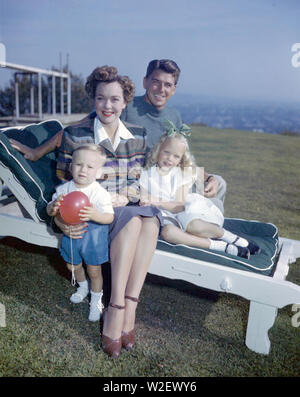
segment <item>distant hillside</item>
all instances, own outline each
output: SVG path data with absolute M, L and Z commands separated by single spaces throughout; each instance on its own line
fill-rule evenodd
M 246 130 L 278 134 L 287 131 L 300 134 L 300 103 L 269 103 L 257 101 L 244 101 L 208 98 L 202 97 L 195 97 L 179 94 L 171 99 L 170 104 L 179 110 L 185 123 L 190 124 L 204 124 L 211 127 L 218 128 L 231 128 L 241 130 Z

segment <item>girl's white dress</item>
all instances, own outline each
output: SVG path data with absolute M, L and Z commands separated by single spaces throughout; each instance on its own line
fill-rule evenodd
M 175 201 L 177 190 L 183 185 L 187 185 L 191 189 L 193 182 L 190 172 L 185 172 L 178 167 L 173 167 L 167 175 L 160 175 L 156 166 L 154 166 L 148 169 L 144 169 L 141 174 L 140 181 L 140 186 L 149 193 L 149 199 L 151 199 L 151 195 L 156 201 Z M 185 210 L 178 213 L 174 213 L 161 209 L 165 224 L 172 223 L 184 230 L 186 230 L 188 224 L 195 219 L 200 219 L 207 222 L 216 224 L 222 228 L 224 221 L 223 213 L 208 199 L 197 193 L 189 193 L 185 205 Z

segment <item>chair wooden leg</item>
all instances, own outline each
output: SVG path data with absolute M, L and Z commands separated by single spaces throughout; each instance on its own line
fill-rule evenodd
M 246 344 L 248 348 L 258 353 L 265 354 L 269 354 L 271 344 L 268 335 L 268 331 L 273 325 L 275 321 L 277 314 L 278 309 L 275 307 L 263 304 L 257 302 L 251 301 L 250 304 L 246 337 Z

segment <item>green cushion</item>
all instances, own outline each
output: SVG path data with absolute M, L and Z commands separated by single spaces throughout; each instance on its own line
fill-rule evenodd
M 242 270 L 250 271 L 271 277 L 276 267 L 276 257 L 278 249 L 278 229 L 272 224 L 238 219 L 226 218 L 224 224 L 224 228 L 255 243 L 261 247 L 261 253 L 256 255 L 251 255 L 249 260 L 221 252 L 207 249 L 188 247 L 184 245 L 174 245 L 161 240 L 158 241 L 157 248 L 158 249 L 189 257 L 196 259 L 231 267 Z
M 36 203 L 37 214 L 42 221 L 50 222 L 50 218 L 47 214 L 46 209 L 47 204 L 51 199 L 56 185 L 60 183 L 56 175 L 56 159 L 57 153 L 54 151 L 44 156 L 40 160 L 33 162 L 26 160 L 23 155 L 11 146 L 8 138 L 12 138 L 33 148 L 48 140 L 63 128 L 59 121 L 54 120 L 51 120 L 40 123 L 27 126 L 21 129 L 13 128 L 7 128 L 0 131 L 0 160 L 3 165 L 10 169 L 16 179 L 26 190 L 30 196 Z

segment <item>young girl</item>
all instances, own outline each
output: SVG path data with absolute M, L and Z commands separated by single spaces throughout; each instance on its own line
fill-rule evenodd
M 149 152 L 146 167 L 142 172 L 140 179 L 140 205 L 154 205 L 160 208 L 164 218 L 164 226 L 160 234 L 166 241 L 176 244 L 185 244 L 191 246 L 221 251 L 248 259 L 250 255 L 258 252 L 260 247 L 228 231 L 223 228 L 224 218 L 220 210 L 208 199 L 197 193 L 188 194 L 194 181 L 196 168 L 195 163 L 189 149 L 185 134 L 172 128 L 161 137 L 158 144 Z
M 74 264 L 74 275 L 79 285 L 77 291 L 71 296 L 70 300 L 74 303 L 81 303 L 89 293 L 88 283 L 82 261 L 86 263 L 87 272 L 91 282 L 91 296 L 89 318 L 90 321 L 99 321 L 102 311 L 103 279 L 100 265 L 108 261 L 108 225 L 113 221 L 114 215 L 110 194 L 95 180 L 100 178 L 102 167 L 105 163 L 106 157 L 102 149 L 97 145 L 89 144 L 80 146 L 73 152 L 72 157 L 71 169 L 73 178 L 74 179 L 57 187 L 52 202 L 48 204 L 47 211 L 50 216 L 56 216 L 58 212 L 65 195 L 73 191 L 80 191 L 84 193 L 88 196 L 91 206 L 84 207 L 79 214 L 83 223 L 89 221 L 87 233 L 81 239 L 71 239 L 64 234 L 61 242 L 60 251 L 63 258 L 67 263 L 67 267 L 71 272 Z

